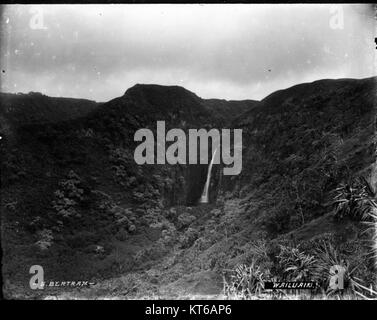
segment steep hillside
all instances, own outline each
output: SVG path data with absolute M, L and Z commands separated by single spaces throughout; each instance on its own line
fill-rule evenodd
M 118 272 L 120 263 L 124 271 L 138 267 L 133 260 L 136 253 L 145 246 L 154 245 L 167 221 L 163 214 L 164 208 L 176 204 L 194 203 L 200 197 L 207 169 L 207 165 L 179 166 L 162 165 L 150 166 L 137 166 L 132 155 L 137 144 L 133 141 L 135 130 L 142 128 L 156 129 L 156 120 L 166 121 L 166 130 L 173 128 L 213 127 L 209 112 L 202 105 L 199 97 L 180 87 L 166 87 L 150 85 L 136 85 L 122 96 L 101 105 L 86 116 L 70 120 L 66 119 L 56 122 L 25 124 L 16 126 L 13 133 L 14 139 L 3 139 L 2 148 L 2 211 L 5 267 L 3 271 L 7 278 L 23 283 L 28 276 L 23 270 L 23 265 L 34 263 L 36 255 L 46 268 L 52 270 L 50 275 L 56 277 L 94 277 L 108 277 Z M 103 248 L 103 253 L 95 252 L 96 245 Z M 157 259 L 165 251 L 161 251 L 156 255 Z M 56 258 L 61 262 L 57 267 Z M 74 270 L 69 266 L 76 264 Z
M 372 164 L 376 161 L 375 148 L 375 95 L 376 77 L 362 80 L 347 79 L 335 80 L 324 80 L 299 85 L 273 93 L 261 101 L 260 105 L 247 112 L 235 122 L 244 129 L 244 161 L 242 174 L 238 176 L 235 188 L 245 196 L 251 190 L 250 199 L 251 203 L 255 193 L 259 201 L 264 197 L 268 203 L 264 210 L 258 210 L 258 216 L 266 218 L 268 227 L 278 233 L 294 228 L 329 211 L 326 207 L 329 200 L 329 192 L 341 182 L 363 174 L 369 179 Z M 279 219 L 273 220 L 281 215 L 283 202 L 286 211 L 284 223 Z M 277 207 L 266 199 L 273 196 L 281 204 Z M 266 215 L 261 214 L 266 210 Z

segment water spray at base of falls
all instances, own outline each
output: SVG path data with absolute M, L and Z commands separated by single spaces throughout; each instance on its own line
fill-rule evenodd
M 211 173 L 212 168 L 215 157 L 217 150 L 217 148 L 216 148 L 213 154 L 211 161 L 209 165 L 206 182 L 204 187 L 202 195 L 200 201 L 200 203 L 208 203 L 209 201 L 208 192 L 210 183 Z

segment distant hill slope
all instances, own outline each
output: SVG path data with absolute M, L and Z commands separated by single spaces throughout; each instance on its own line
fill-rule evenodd
M 232 120 L 236 118 L 255 107 L 259 104 L 259 101 L 253 100 L 242 100 L 238 101 L 234 100 L 212 99 L 203 99 L 203 103 L 210 111 L 214 119 L 224 125 L 230 124 Z
M 12 127 L 15 128 L 20 126 L 41 123 L 53 123 L 63 121 L 72 120 L 86 115 L 101 104 L 91 100 L 71 98 L 51 97 L 35 92 L 31 92 L 27 94 L 19 93 L 20 94 L 0 93 L 0 118 L 1 130 L 8 130 Z

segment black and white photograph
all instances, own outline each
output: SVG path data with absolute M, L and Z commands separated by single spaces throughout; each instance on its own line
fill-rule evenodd
M 222 303 L 184 310 L 167 306 L 163 308 L 151 303 L 143 315 L 166 315 L 166 319 L 198 313 L 224 315 L 231 313 L 230 304 L 232 300 L 377 300 L 377 159 L 376 155 L 377 33 L 377 6 L 373 4 L 343 4 L 297 3 L 285 4 L 217 3 L 187 4 L 118 3 L 112 4 L 6 4 L 0 5 L 1 23 L 0 31 L 1 297 L 5 300 L 216 300 Z

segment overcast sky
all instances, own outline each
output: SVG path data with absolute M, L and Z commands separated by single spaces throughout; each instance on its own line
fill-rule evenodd
M 137 83 L 151 83 L 182 86 L 205 98 L 244 99 L 261 99 L 272 92 L 299 83 L 326 78 L 362 78 L 374 75 L 375 29 L 374 13 L 371 6 L 359 5 L 219 5 L 67 5 L 31 6 L 19 5 L 3 7 L 1 22 L 1 92 L 22 92 L 37 91 L 52 96 L 63 96 L 87 98 L 99 101 L 106 101 L 121 95 L 130 87 Z

